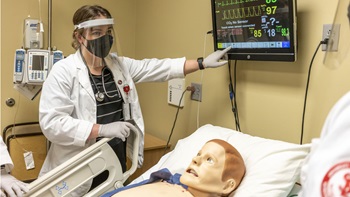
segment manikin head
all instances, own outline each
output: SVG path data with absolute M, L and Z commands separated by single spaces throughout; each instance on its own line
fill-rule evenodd
M 195 196 L 227 196 L 236 189 L 244 177 L 245 171 L 245 164 L 239 152 L 230 144 L 225 141 L 218 139 L 214 139 L 207 142 L 193 159 L 189 166 L 180 178 L 180 182 L 188 186 L 188 191 Z

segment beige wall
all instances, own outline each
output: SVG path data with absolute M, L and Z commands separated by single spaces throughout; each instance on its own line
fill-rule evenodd
M 323 24 L 332 23 L 336 5 L 335 1 L 317 0 L 298 0 L 298 36 L 299 44 L 298 59 L 295 63 L 246 61 L 238 61 L 237 76 L 237 98 L 242 132 L 254 135 L 300 143 L 302 113 L 308 69 L 313 54 L 321 38 Z M 138 0 L 136 47 L 137 58 L 152 57 L 174 57 L 185 56 L 192 59 L 203 55 L 205 34 L 211 27 L 211 6 L 209 0 L 179 0 L 175 1 L 163 0 Z M 304 135 L 304 142 L 309 142 L 311 138 L 318 137 L 328 111 L 338 98 L 350 89 L 348 73 L 350 68 L 343 66 L 340 70 L 332 71 L 325 68 L 322 64 L 324 53 L 320 50 L 315 58 L 313 66 L 305 120 Z M 201 82 L 203 86 L 203 101 L 200 105 L 199 126 L 208 123 L 225 127 L 235 128 L 234 120 L 228 95 L 228 68 L 227 66 L 217 69 L 208 69 L 203 72 L 203 81 L 201 81 L 201 72 L 190 74 L 186 79 L 187 86 L 192 82 Z M 139 93 L 146 125 L 146 131 L 166 139 L 170 132 L 176 113 L 176 108 L 167 104 L 167 83 L 157 84 L 153 83 L 139 85 Z M 187 136 L 196 129 L 197 102 L 190 100 L 190 93 L 185 94 L 185 107 L 180 111 L 172 140 L 173 145 L 177 139 Z M 206 56 L 213 51 L 212 37 L 208 35 L 205 49 Z
M 249 134 L 299 143 L 303 105 L 308 68 L 313 54 L 321 39 L 322 31 L 322 25 L 332 23 L 336 5 L 334 1 L 318 0 L 298 0 L 298 38 L 299 44 L 298 59 L 295 63 L 273 62 L 260 62 L 238 61 L 237 78 L 237 99 L 242 131 Z M 213 51 L 213 44 L 211 35 L 206 35 L 207 30 L 211 30 L 211 9 L 209 0 L 101 0 L 97 1 L 75 0 L 53 1 L 53 32 L 52 45 L 63 51 L 66 56 L 74 51 L 71 47 L 72 17 L 74 11 L 82 5 L 95 2 L 108 8 L 116 19 L 116 25 L 120 38 L 120 42 L 124 55 L 137 58 L 163 57 L 180 57 L 185 56 L 190 59 L 207 55 Z M 21 46 L 23 20 L 29 13 L 33 17 L 38 17 L 38 0 L 1 0 L 1 50 L 2 54 L 1 63 L 1 129 L 11 123 L 37 120 L 38 97 L 33 101 L 29 101 L 12 88 L 12 69 L 14 51 Z M 320 49 L 315 59 L 313 66 L 306 114 L 304 142 L 309 142 L 311 138 L 319 136 L 324 121 L 329 110 L 339 97 L 350 89 L 349 77 L 350 67 L 344 66 L 337 70 L 330 71 L 321 64 L 324 54 Z M 209 123 L 230 128 L 235 128 L 234 120 L 228 95 L 228 68 L 226 66 L 216 69 L 210 69 L 188 75 L 186 79 L 186 85 L 194 82 L 203 84 L 203 101 L 199 105 L 199 126 Z M 149 83 L 137 85 L 145 121 L 146 131 L 167 140 L 172 127 L 177 108 L 167 104 L 167 83 Z M 191 94 L 185 93 L 185 107 L 180 110 L 171 143 L 174 145 L 178 139 L 187 136 L 197 128 L 197 118 L 198 102 L 189 100 Z M 19 102 L 15 107 L 10 108 L 4 105 L 5 100 L 11 96 Z M 47 1 L 42 1 L 42 19 L 47 25 Z

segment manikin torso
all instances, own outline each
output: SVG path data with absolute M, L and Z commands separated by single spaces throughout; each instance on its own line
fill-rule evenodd
M 165 182 L 158 182 L 156 183 L 148 184 L 138 187 L 122 191 L 114 195 L 113 196 L 113 197 L 124 196 L 148 196 L 148 194 L 152 194 L 149 196 L 156 197 L 193 197 L 193 195 L 181 186 L 180 185 L 172 184 Z M 153 191 L 158 191 L 156 192 Z

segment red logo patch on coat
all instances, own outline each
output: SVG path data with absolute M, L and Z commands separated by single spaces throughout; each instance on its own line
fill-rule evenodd
M 331 168 L 330 169 L 324 177 L 321 186 L 321 191 L 322 197 L 345 197 L 350 196 L 350 161 L 345 161 L 347 162 L 342 162 L 335 165 Z

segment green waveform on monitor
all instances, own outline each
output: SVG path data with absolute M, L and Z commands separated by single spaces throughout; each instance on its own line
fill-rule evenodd
M 259 6 L 252 6 L 240 8 L 225 10 L 222 12 L 223 14 L 222 20 L 242 19 L 245 18 L 260 16 L 262 15 L 262 12 L 261 5 L 257 5 Z

